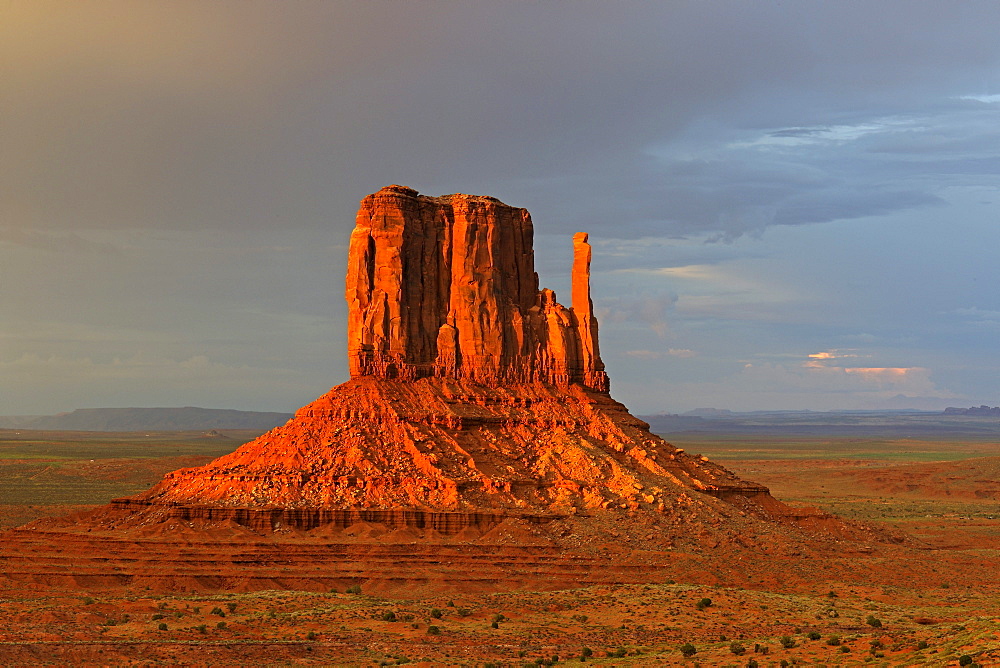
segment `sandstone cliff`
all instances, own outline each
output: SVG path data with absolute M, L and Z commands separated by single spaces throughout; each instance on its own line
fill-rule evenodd
M 406 381 L 430 376 L 466 379 L 494 386 L 512 383 L 542 381 L 561 386 L 579 383 L 600 392 L 608 392 L 608 380 L 597 346 L 597 323 L 592 313 L 589 279 L 590 251 L 586 233 L 573 237 L 572 308 L 561 306 L 551 290 L 539 290 L 534 264 L 532 222 L 527 210 L 508 206 L 494 198 L 459 194 L 434 198 L 400 186 L 389 186 L 362 200 L 350 246 L 346 295 L 349 307 L 348 350 L 352 377 L 372 376 Z

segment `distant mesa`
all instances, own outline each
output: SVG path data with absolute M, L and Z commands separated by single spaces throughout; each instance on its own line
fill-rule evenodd
M 957 415 L 980 416 L 1000 417 L 1000 407 L 990 407 L 986 405 L 982 405 L 978 407 L 963 408 L 951 407 L 945 408 L 944 415 Z
M 766 487 L 742 480 L 705 457 L 689 454 L 667 443 L 610 396 L 590 294 L 591 249 L 586 233 L 573 236 L 571 307 L 560 305 L 553 291 L 539 288 L 534 265 L 532 221 L 527 211 L 488 197 L 458 194 L 430 198 L 403 186 L 388 186 L 362 200 L 350 245 L 346 286 L 350 379 L 297 411 L 288 422 L 203 467 L 176 470 L 144 494 L 122 499 L 80 521 L 121 529 L 178 521 L 229 522 L 265 532 L 278 528 L 348 527 L 358 523 L 432 530 L 438 535 L 485 530 L 512 517 L 536 526 L 557 519 L 603 512 L 719 517 L 736 511 L 818 526 L 830 516 L 791 509 L 772 498 Z

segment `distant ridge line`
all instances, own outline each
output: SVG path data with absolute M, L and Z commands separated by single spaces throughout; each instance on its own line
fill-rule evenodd
M 99 408 L 77 409 L 71 412 L 47 416 L 0 416 L 0 428 L 9 429 L 86 431 L 140 431 L 145 430 L 168 431 L 180 431 L 226 429 L 242 429 L 267 430 L 285 423 L 292 417 L 292 413 L 245 411 L 230 409 L 213 409 L 194 407 L 166 408 L 155 407 L 151 408 Z

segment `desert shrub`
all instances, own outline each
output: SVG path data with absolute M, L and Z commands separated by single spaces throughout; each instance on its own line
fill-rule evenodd
M 876 617 L 872 615 L 868 615 L 866 619 L 866 623 L 870 626 L 874 628 L 882 628 L 882 622 Z
M 216 628 L 219 630 L 224 630 L 227 626 L 226 622 L 222 621 L 221 621 L 216 624 Z
M 759 668 L 759 664 L 755 659 L 751 658 L 747 660 L 746 668 Z
M 807 634 L 807 638 L 811 640 L 818 640 L 822 637 L 821 636 L 818 632 L 812 631 Z
M 839 635 L 833 634 L 835 635 L 830 635 L 827 639 L 826 644 L 832 646 L 840 646 L 841 642 Z
M 349 594 L 361 594 L 362 590 L 360 584 L 356 584 L 349 587 L 344 591 Z
M 696 608 L 699 610 L 703 610 L 708 607 L 712 606 L 712 600 L 706 597 L 699 600 L 696 604 Z
M 916 648 L 918 650 L 922 650 L 928 648 L 929 646 L 928 642 L 924 640 L 922 640 L 917 643 Z
M 317 634 L 313 631 L 309 631 L 306 636 L 307 640 L 313 641 L 317 639 Z
M 465 608 L 457 608 L 456 613 L 461 617 L 466 617 L 470 615 L 471 615 L 471 611 L 469 609 Z
M 588 616 L 583 614 L 576 614 L 572 616 L 573 620 L 578 622 L 580 623 L 584 623 L 588 621 Z
M 958 662 L 960 666 L 970 666 L 973 662 L 973 658 L 967 654 L 960 656 Z
M 393 611 L 387 611 L 381 615 L 381 620 L 388 622 L 397 622 L 397 617 Z
M 164 631 L 168 630 L 167 624 L 162 622 L 158 625 L 158 630 Z
M 404 622 L 411 622 L 415 619 L 413 614 L 404 614 L 399 616 L 399 619 Z
M 614 650 L 608 650 L 606 653 L 608 657 L 621 658 L 626 656 L 627 652 L 626 648 L 618 648 Z
M 499 622 L 495 621 L 491 622 L 491 628 L 496 629 L 500 628 L 499 627 Z
M 786 649 L 794 648 L 796 645 L 795 641 L 789 636 L 785 635 L 779 639 L 780 644 Z
M 443 613 L 440 609 L 436 608 L 432 608 L 430 612 L 430 616 L 436 619 L 441 619 L 443 615 Z
M 739 656 L 743 655 L 746 651 L 746 648 L 740 643 L 735 641 L 731 643 L 729 648 L 732 654 Z
M 873 654 L 877 650 L 883 649 L 884 645 L 881 640 L 875 639 L 870 642 L 870 647 Z
M 83 604 L 90 605 L 94 603 L 94 599 L 91 597 L 87 596 L 82 599 Z
M 223 611 L 221 607 L 216 607 L 214 608 L 213 608 L 210 614 L 216 615 L 221 617 L 225 617 L 227 614 Z
M 580 656 L 583 658 L 590 658 L 593 654 L 593 650 L 588 647 L 583 647 L 580 652 Z
M 204 623 L 195 627 L 196 628 L 194 629 L 200 633 L 205 634 L 207 631 L 207 627 Z
M 507 619 L 503 614 L 499 613 L 498 613 L 493 616 L 492 620 L 493 622 L 497 622 L 506 621 Z
M 162 619 L 166 616 L 164 615 L 159 613 L 151 615 L 151 619 L 155 621 Z
M 845 645 L 841 645 L 838 650 L 842 653 L 848 653 L 851 651 L 849 647 Z M 882 656 L 881 654 L 877 654 L 877 656 Z
M 237 607 L 237 603 L 231 601 L 226 604 L 228 609 L 230 613 L 235 612 L 235 611 Z
M 439 627 L 434 625 L 430 625 L 427 629 L 427 634 L 432 635 L 440 635 L 440 629 Z
M 696 647 L 690 643 L 686 643 L 678 648 L 682 655 L 686 657 L 693 656 L 697 651 Z

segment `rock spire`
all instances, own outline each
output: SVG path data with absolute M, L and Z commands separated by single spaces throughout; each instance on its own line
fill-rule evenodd
M 457 194 L 440 197 L 424 196 L 409 188 L 394 185 L 366 197 L 361 203 L 350 245 L 346 294 L 349 310 L 348 349 L 352 379 L 367 376 L 405 380 L 432 377 L 464 379 L 491 385 L 543 381 L 559 386 L 579 384 L 596 391 L 607 392 L 610 386 L 600 357 L 589 287 L 591 249 L 586 234 L 575 234 L 571 309 L 559 304 L 553 291 L 539 288 L 533 254 L 533 228 L 529 213 L 491 197 Z

